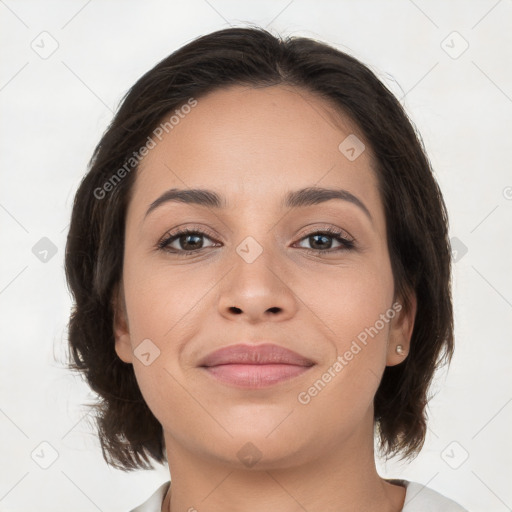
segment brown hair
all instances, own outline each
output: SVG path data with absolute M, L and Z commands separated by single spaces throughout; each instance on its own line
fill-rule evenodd
M 294 37 L 283 40 L 258 27 L 225 29 L 200 37 L 174 52 L 141 77 L 126 94 L 114 118 L 94 151 L 88 170 L 75 196 L 65 258 L 66 277 L 74 299 L 69 325 L 69 368 L 83 373 L 90 386 L 101 398 L 94 408 L 103 455 L 108 464 L 123 470 L 152 469 L 149 457 L 161 463 L 166 461 L 162 427 L 146 404 L 139 389 L 132 366 L 120 360 L 114 349 L 113 318 L 113 296 L 122 276 L 125 217 L 137 167 L 133 155 L 143 146 L 162 119 L 193 98 L 232 85 L 260 87 L 285 84 L 301 88 L 323 98 L 354 122 L 373 152 L 381 197 L 385 208 L 388 247 L 394 279 L 396 296 L 402 297 L 405 310 L 410 309 L 409 294 L 412 290 L 417 296 L 417 308 L 409 355 L 400 365 L 386 367 L 374 400 L 375 424 L 382 453 L 388 457 L 398 454 L 403 458 L 416 456 L 425 442 L 427 393 L 435 371 L 443 362 L 450 362 L 453 352 L 453 317 L 451 297 L 451 259 L 446 208 L 420 137 L 399 102 L 370 69 L 354 58 L 328 45 L 308 38 Z

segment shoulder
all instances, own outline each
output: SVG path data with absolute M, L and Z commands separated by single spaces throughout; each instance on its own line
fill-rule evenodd
M 402 512 L 469 512 L 456 502 L 425 486 L 416 482 L 403 480 L 399 482 L 406 487 L 406 495 Z
M 170 485 L 170 481 L 167 481 L 158 488 L 146 501 L 130 511 L 131 512 L 161 512 L 162 504 L 168 489 Z

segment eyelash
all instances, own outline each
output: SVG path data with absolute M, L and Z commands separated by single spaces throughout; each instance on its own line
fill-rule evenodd
M 325 235 L 330 238 L 333 238 L 342 244 L 341 247 L 326 250 L 301 248 L 310 254 L 323 256 L 326 252 L 328 254 L 355 249 L 355 240 L 347 238 L 343 236 L 344 232 L 334 228 L 329 227 L 322 230 L 314 231 L 300 238 L 299 242 L 314 235 Z M 157 244 L 157 249 L 183 257 L 198 253 L 207 247 L 203 247 L 195 250 L 189 251 L 170 249 L 167 246 L 176 240 L 181 236 L 190 234 L 195 235 L 204 236 L 215 242 L 215 240 L 207 233 L 197 229 L 186 228 L 167 235 Z

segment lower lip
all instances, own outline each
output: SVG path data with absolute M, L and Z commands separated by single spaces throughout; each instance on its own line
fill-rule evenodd
M 219 366 L 203 367 L 213 377 L 225 383 L 245 388 L 255 389 L 267 387 L 292 378 L 305 373 L 311 366 L 306 367 L 302 366 L 285 364 L 224 364 Z

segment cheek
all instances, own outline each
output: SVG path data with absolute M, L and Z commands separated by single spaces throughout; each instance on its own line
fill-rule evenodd
M 134 260 L 132 265 L 129 261 L 125 266 L 125 273 L 124 280 L 127 310 L 130 323 L 130 332 L 133 338 L 132 344 L 146 338 L 154 340 L 159 346 L 164 347 L 164 339 L 179 341 L 178 333 L 183 333 L 193 316 L 195 311 L 208 288 L 203 274 L 197 278 L 191 273 L 177 267 L 169 268 L 162 266 L 137 264 Z
M 170 410 L 181 409 L 189 397 L 178 383 L 189 379 L 190 362 L 183 359 L 183 351 L 187 346 L 205 327 L 206 315 L 211 313 L 207 292 L 217 280 L 198 267 L 196 273 L 180 265 L 168 266 L 161 264 L 144 263 L 141 257 L 134 251 L 130 257 L 125 259 L 123 278 L 131 344 L 134 351 L 133 366 L 138 383 L 144 398 L 155 415 Z M 157 416 L 160 421 L 164 419 Z
M 382 257 L 364 266 L 340 269 L 334 279 L 332 273 L 323 277 L 317 276 L 314 287 L 310 287 L 305 296 L 310 307 L 321 320 L 318 324 L 324 335 L 330 342 L 329 357 L 325 359 L 319 372 L 322 382 L 328 382 L 326 392 L 321 391 L 327 404 L 331 398 L 337 403 L 347 403 L 367 406 L 374 395 L 385 367 L 389 331 L 392 319 L 397 315 L 393 305 L 394 284 L 389 259 Z
M 164 271 L 127 264 L 125 268 L 124 280 L 126 303 L 129 321 L 131 345 L 134 351 L 133 366 L 138 385 L 146 403 L 161 425 L 174 425 L 179 432 L 186 432 L 192 415 L 189 395 L 181 383 L 185 382 L 187 378 L 180 365 L 182 349 L 195 334 L 195 327 L 198 323 L 194 313 L 204 292 L 199 289 L 199 284 L 179 277 L 176 271 Z M 184 416 L 176 415 L 174 411 L 182 411 Z
M 387 258 L 374 259 L 361 264 L 353 264 L 322 272 L 306 274 L 301 278 L 301 285 L 294 290 L 321 321 L 317 324 L 328 333 L 330 338 L 335 339 L 339 350 L 343 349 L 347 342 L 375 324 L 392 306 L 394 287 L 390 264 Z M 386 331 L 379 322 L 380 330 Z

